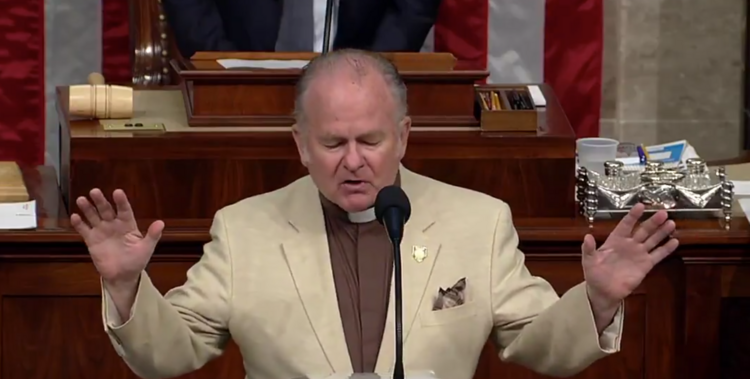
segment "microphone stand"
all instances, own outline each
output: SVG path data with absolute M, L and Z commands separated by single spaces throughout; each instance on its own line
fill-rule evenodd
M 395 308 L 395 365 L 392 379 L 404 379 L 403 351 L 403 347 L 402 294 L 401 252 L 400 249 L 401 240 L 397 236 L 392 238 L 393 249 L 395 284 L 394 292 Z
M 333 20 L 334 0 L 326 0 L 326 10 L 324 28 L 324 37 L 323 41 L 322 54 L 327 54 L 330 50 L 330 46 L 331 32 Z

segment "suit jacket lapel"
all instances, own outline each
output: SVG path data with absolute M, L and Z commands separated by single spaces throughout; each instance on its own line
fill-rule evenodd
M 283 242 L 283 251 L 298 293 L 303 304 L 313 330 L 331 367 L 334 372 L 353 372 L 341 320 L 331 265 L 329 250 L 322 209 L 315 186 L 308 176 L 300 185 L 298 190 L 292 191 L 287 202 L 287 207 L 284 211 L 290 220 L 290 231 Z
M 428 232 L 436 221 L 435 215 L 432 211 L 434 205 L 430 205 L 425 181 L 410 171 L 401 168 L 401 185 L 412 203 L 412 215 L 404 229 L 404 236 L 401 246 L 402 277 L 403 327 L 404 346 L 405 346 L 419 310 L 423 306 L 422 301 L 431 301 L 431 296 L 425 297 L 428 283 L 440 249 L 440 241 Z M 394 364 L 395 340 L 395 314 L 394 281 L 392 280 L 388 313 L 384 332 L 376 367 L 376 372 L 383 374 L 391 372 Z M 426 255 L 419 261 L 425 251 Z

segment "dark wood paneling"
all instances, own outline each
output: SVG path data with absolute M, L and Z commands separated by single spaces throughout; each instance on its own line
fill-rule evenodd
M 296 157 L 288 159 L 139 159 L 135 158 L 87 159 L 73 159 L 71 175 L 71 198 L 85 195 L 93 188 L 100 188 L 108 194 L 120 187 L 128 194 L 137 215 L 147 218 L 209 218 L 220 208 L 244 198 L 280 188 L 306 174 Z M 403 165 L 426 175 L 448 183 L 473 189 L 506 200 L 518 216 L 571 217 L 576 213 L 572 190 L 574 177 L 568 173 L 573 171 L 572 159 L 487 159 L 481 158 L 461 160 L 421 159 L 408 157 Z M 538 196 L 540 190 L 566 182 L 571 190 L 557 192 L 548 196 Z
M 727 231 L 719 220 L 678 220 L 678 229 L 674 235 L 682 242 L 677 256 L 657 266 L 634 295 L 626 303 L 625 331 L 621 353 L 597 363 L 577 377 L 654 378 L 741 378 L 745 370 L 744 357 L 750 354 L 746 341 L 750 339 L 744 316 L 748 313 L 745 300 L 750 297 L 750 226 L 744 218 L 736 218 Z M 0 293 L 9 315 L 0 314 L 0 325 L 4 334 L 2 350 L 3 373 L 23 372 L 26 377 L 35 377 L 31 370 L 43 370 L 42 366 L 29 368 L 23 359 L 11 354 L 9 359 L 3 352 L 23 344 L 13 339 L 34 341 L 36 331 L 28 329 L 13 312 L 32 311 L 59 315 L 50 324 L 66 322 L 65 304 L 67 299 L 98 299 L 99 282 L 79 237 L 68 228 L 60 198 L 39 188 L 54 187 L 54 174 L 47 170 L 26 170 L 25 175 L 34 197 L 41 200 L 39 230 L 0 233 Z M 580 240 L 589 232 L 602 242 L 615 223 L 608 221 L 598 222 L 591 228 L 579 218 L 515 217 L 514 221 L 531 272 L 548 279 L 560 294 L 582 280 L 580 265 Z M 185 279 L 185 271 L 200 257 L 202 245 L 209 239 L 210 218 L 200 219 L 165 219 L 167 228 L 149 270 L 158 288 L 163 291 L 181 284 Z M 487 345 L 477 368 L 476 379 L 522 377 L 539 377 L 522 368 L 498 362 L 493 346 Z M 88 348 L 95 352 L 112 351 L 102 332 L 102 340 L 55 356 L 52 350 L 48 354 L 55 357 L 49 365 L 62 367 L 88 354 Z M 225 370 L 239 370 L 240 358 L 236 348 L 230 347 L 227 355 L 197 374 L 196 378 L 212 377 L 210 373 Z M 101 330 L 98 300 L 90 305 L 79 305 L 78 309 L 92 319 L 91 332 Z M 60 329 L 60 334 L 47 334 L 53 346 L 60 346 L 65 341 L 87 333 Z M 119 369 L 93 365 L 84 377 L 99 377 Z M 486 183 L 462 172 L 464 182 Z M 52 349 L 36 343 L 28 342 L 36 350 Z M 140 226 L 145 228 L 151 220 L 143 219 Z
M 0 331 L 3 337 L 0 350 L 3 378 L 99 378 L 104 377 L 135 378 L 115 352 L 103 330 L 101 318 L 100 280 L 79 237 L 68 226 L 59 196 L 54 196 L 54 172 L 47 168 L 39 170 L 24 169 L 26 182 L 35 198 L 47 198 L 39 207 L 39 229 L 32 231 L 0 231 Z M 681 263 L 676 259 L 660 268 L 626 301 L 625 332 L 622 342 L 622 352 L 599 362 L 575 378 L 590 379 L 602 377 L 621 378 L 672 377 L 661 364 L 647 361 L 649 351 L 671 345 L 675 298 L 669 268 Z M 546 278 L 560 294 L 583 280 L 579 252 L 580 237 L 590 231 L 600 240 L 613 224 L 604 222 L 592 229 L 572 218 L 517 218 L 522 247 L 526 254 L 528 267 L 533 274 Z M 166 220 L 167 227 L 148 269 L 153 282 L 162 293 L 185 282 L 187 269 L 201 257 L 203 244 L 209 240 L 208 229 L 211 219 Z M 522 367 L 500 362 L 494 347 L 488 343 L 478 364 L 475 379 L 506 378 L 544 378 Z M 243 379 L 243 370 L 241 356 L 236 346 L 231 343 L 224 355 L 201 370 L 181 378 L 201 379 L 208 378 Z M 669 362 L 674 359 L 667 347 L 658 363 Z M 656 330 L 650 330 L 650 322 L 659 325 Z M 146 228 L 150 220 L 143 220 L 140 226 Z
M 742 298 L 727 298 L 722 300 L 720 310 L 720 329 L 719 358 L 718 362 L 720 369 L 720 373 L 717 377 L 721 379 L 742 379 L 747 378 L 750 371 L 750 298 L 744 297 Z
M 67 88 L 58 88 L 58 96 L 64 151 L 68 159 L 61 165 L 65 201 L 87 194 L 94 187 L 109 193 L 120 187 L 129 194 L 137 216 L 147 218 L 211 218 L 219 208 L 250 196 L 277 189 L 308 173 L 302 166 L 290 131 L 240 132 L 195 132 L 139 133 L 114 135 L 103 133 L 98 122 L 82 120 L 72 121 L 67 111 Z M 555 97 L 549 97 L 549 108 L 544 117 L 545 128 L 537 133 L 485 133 L 476 128 L 453 128 L 438 130 L 414 128 L 409 138 L 406 158 L 403 163 L 407 168 L 442 181 L 482 192 L 505 200 L 519 217 L 573 217 L 577 214 L 574 199 L 575 136 Z
M 748 377 L 750 369 L 750 296 L 750 262 L 746 258 L 747 250 L 746 245 L 732 250 L 737 254 L 732 258 L 725 255 L 713 262 L 705 259 L 699 264 L 689 264 L 686 268 L 686 308 L 685 347 L 686 355 L 685 364 L 686 378 L 696 378 L 743 379 Z M 721 251 L 722 246 L 717 246 L 716 251 Z
M 727 231 L 710 221 L 683 222 L 677 236 L 685 237 L 679 256 L 659 265 L 626 304 L 625 331 L 622 343 L 622 353 L 598 362 L 577 378 L 717 378 L 740 378 L 746 365 L 742 360 L 749 352 L 746 346 L 746 305 L 738 301 L 747 298 L 748 269 L 742 256 L 748 239 L 748 223 L 737 219 L 734 229 Z M 4 378 L 58 378 L 69 377 L 92 378 L 109 377 L 132 378 L 115 353 L 102 330 L 99 297 L 99 279 L 79 238 L 61 221 L 42 222 L 38 231 L 0 232 L 0 294 L 3 306 L 0 321 L 3 342 L 0 353 Z M 613 223 L 599 223 L 592 229 L 574 219 L 516 218 L 520 241 L 531 272 L 548 279 L 560 294 L 582 280 L 579 250 L 581 236 L 590 231 L 601 241 Z M 167 220 L 167 229 L 149 270 L 158 288 L 163 292 L 184 282 L 186 271 L 200 256 L 203 243 L 208 240 L 208 219 L 196 220 Z M 488 345 L 477 367 L 476 379 L 505 378 L 541 378 L 525 369 L 499 362 L 494 349 Z M 190 378 L 210 378 L 241 378 L 241 359 L 235 347 L 230 347 L 226 355 Z M 33 364 L 36 360 L 44 358 L 43 364 Z
M 8 277 L 8 285 L 3 294 L 1 319 L 3 323 L 2 343 L 4 352 L 2 356 L 3 378 L 26 378 L 30 379 L 67 378 L 137 378 L 124 363 L 112 347 L 102 325 L 99 278 L 93 266 L 82 253 L 86 247 L 79 244 L 76 248 L 80 262 L 58 263 L 25 263 L 9 264 L 3 268 Z M 195 373 L 180 377 L 184 379 L 212 378 L 244 379 L 241 355 L 233 342 L 227 349 L 223 357 L 209 364 Z M 155 278 L 154 283 L 162 293 L 184 282 L 186 270 L 195 260 L 191 259 L 183 262 L 153 263 L 148 271 Z
M 100 282 L 97 274 L 86 254 L 85 245 L 72 239 L 56 244 L 52 252 L 47 243 L 33 243 L 32 237 L 26 244 L 0 244 L 0 274 L 2 278 L 2 312 L 0 316 L 0 327 L 2 331 L 2 366 L 3 378 L 47 379 L 52 378 L 136 378 L 116 354 L 103 330 L 101 315 Z M 644 377 L 646 356 L 647 305 L 649 294 L 645 287 L 627 301 L 622 353 L 599 362 L 575 378 L 629 378 Z M 203 241 L 197 239 L 191 243 L 179 242 L 180 237 L 167 232 L 148 270 L 156 286 L 162 293 L 184 282 L 186 270 L 200 257 Z M 547 278 L 560 294 L 582 280 L 579 261 L 575 259 L 548 261 L 543 254 L 537 256 L 531 245 L 527 250 L 529 267 L 532 273 Z M 544 378 L 521 367 L 500 362 L 493 347 L 489 343 L 477 369 L 476 379 L 503 378 Z M 223 356 L 194 374 L 182 376 L 183 379 L 216 378 L 243 379 L 242 361 L 237 347 L 232 344 Z M 58 256 L 58 262 L 50 262 L 44 257 Z M 567 250 L 569 256 L 575 256 L 575 250 Z M 5 234 L 0 234 L 0 241 L 4 240 Z
M 747 68 L 750 63 L 750 28 L 746 23 L 744 30 L 744 60 L 743 60 L 745 69 L 743 71 L 743 96 L 742 127 L 742 149 L 746 151 L 750 150 L 750 75 Z M 744 19 L 747 20 L 747 14 L 748 4 L 745 0 L 745 15 Z

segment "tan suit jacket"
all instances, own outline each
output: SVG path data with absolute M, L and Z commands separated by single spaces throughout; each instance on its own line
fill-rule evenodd
M 241 351 L 248 379 L 323 377 L 333 373 L 352 373 L 352 369 L 339 313 L 318 191 L 308 176 L 280 190 L 243 200 L 217 212 L 211 231 L 212 241 L 206 245 L 202 259 L 188 271 L 187 282 L 162 297 L 144 272 L 130 319 L 123 325 L 105 291 L 103 307 L 104 326 L 117 351 L 136 373 L 145 378 L 166 378 L 193 371 L 219 356 L 231 335 Z M 584 285 L 575 286 L 560 299 L 545 280 L 530 275 L 525 266 L 507 204 L 486 195 L 441 183 L 401 168 L 402 186 L 412 202 L 413 213 L 405 228 L 403 243 L 404 358 L 406 373 L 431 371 L 443 379 L 472 379 L 480 353 L 489 335 L 502 351 L 499 357 L 539 372 L 558 376 L 576 373 L 602 357 L 619 350 L 622 322 L 622 306 L 611 326 L 598 336 Z M 376 372 L 389 375 L 394 363 L 394 320 L 392 295 Z M 454 308 L 432 311 L 432 305 L 440 287 L 447 288 L 465 276 L 467 302 Z M 419 264 L 411 255 L 414 246 L 427 248 L 427 258 Z

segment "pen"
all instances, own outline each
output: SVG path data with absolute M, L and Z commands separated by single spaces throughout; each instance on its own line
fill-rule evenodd
M 492 94 L 492 98 L 491 96 L 492 102 L 493 110 L 501 110 L 500 101 L 499 97 L 497 92 L 493 91 Z
M 645 157 L 647 161 L 650 161 L 650 155 L 648 151 L 646 146 L 641 145 L 642 150 Z
M 637 145 L 637 152 L 639 157 L 639 161 L 641 165 L 645 165 L 646 164 L 648 160 L 648 156 L 646 150 L 643 146 L 644 145 Z
M 486 110 L 492 110 L 490 103 L 488 100 L 488 94 L 486 93 L 480 93 L 479 97 L 483 107 Z

